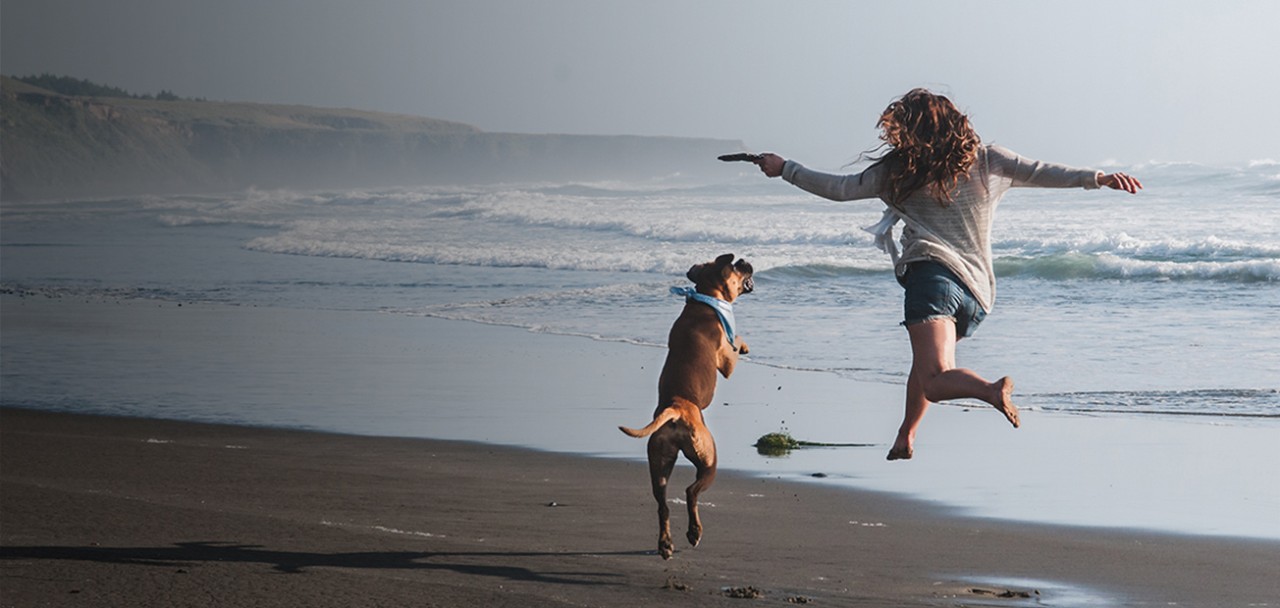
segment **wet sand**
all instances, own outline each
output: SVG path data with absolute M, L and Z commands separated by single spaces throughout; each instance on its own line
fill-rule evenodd
M 737 606 L 753 595 L 752 605 L 885 606 L 1159 605 L 1200 606 L 1275 605 L 1280 597 L 1280 543 L 1017 523 L 961 517 L 929 505 L 877 493 L 724 472 L 704 498 L 705 540 L 695 550 L 682 543 L 670 562 L 657 557 L 655 511 L 643 462 L 556 454 L 475 443 L 372 437 L 3 409 L 0 417 L 0 606 Z M 673 529 L 681 543 L 685 513 L 673 504 Z M 691 482 L 689 468 L 679 468 L 672 487 Z

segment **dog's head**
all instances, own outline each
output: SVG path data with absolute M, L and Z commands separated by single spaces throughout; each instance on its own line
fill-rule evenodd
M 754 287 L 752 266 L 743 258 L 734 263 L 734 254 L 730 253 L 717 257 L 714 261 L 695 265 L 688 270 L 687 278 L 695 283 L 698 292 L 731 302 L 741 295 L 753 291 Z

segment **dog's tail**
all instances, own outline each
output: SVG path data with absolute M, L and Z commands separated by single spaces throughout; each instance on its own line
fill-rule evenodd
M 623 432 L 631 437 L 640 438 L 648 436 L 664 425 L 674 420 L 684 420 L 690 427 L 701 426 L 701 420 L 689 419 L 690 409 L 694 412 L 698 412 L 699 408 L 693 403 L 681 398 L 677 397 L 673 401 L 672 405 L 664 409 L 646 426 L 640 429 L 634 429 L 623 426 L 617 427 Z M 695 414 L 695 418 L 701 418 Z

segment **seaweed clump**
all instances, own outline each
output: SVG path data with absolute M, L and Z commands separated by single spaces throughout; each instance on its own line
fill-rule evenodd
M 754 445 L 758 453 L 765 456 L 786 456 L 793 450 L 801 448 L 818 447 L 874 447 L 874 444 L 854 443 L 831 443 L 806 441 L 794 439 L 791 435 L 785 431 L 769 433 L 760 437 Z
M 759 454 L 767 456 L 783 456 L 789 454 L 791 450 L 798 448 L 803 444 L 784 432 L 767 433 L 760 437 L 754 445 Z

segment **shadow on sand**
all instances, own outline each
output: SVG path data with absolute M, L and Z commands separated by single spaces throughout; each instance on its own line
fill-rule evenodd
M 258 545 L 247 545 L 223 542 L 197 541 L 176 543 L 170 547 L 102 547 L 12 546 L 0 548 L 0 560 L 33 559 L 85 561 L 180 568 L 206 562 L 265 564 L 282 573 L 302 573 L 306 568 L 325 567 L 360 569 L 446 570 L 463 574 L 500 578 L 508 580 L 571 585 L 610 585 L 608 578 L 620 575 L 603 572 L 540 572 L 525 567 L 465 562 L 503 561 L 507 558 L 521 558 L 620 555 L 653 555 L 648 551 L 616 552 L 373 552 L 321 553 L 270 550 Z

